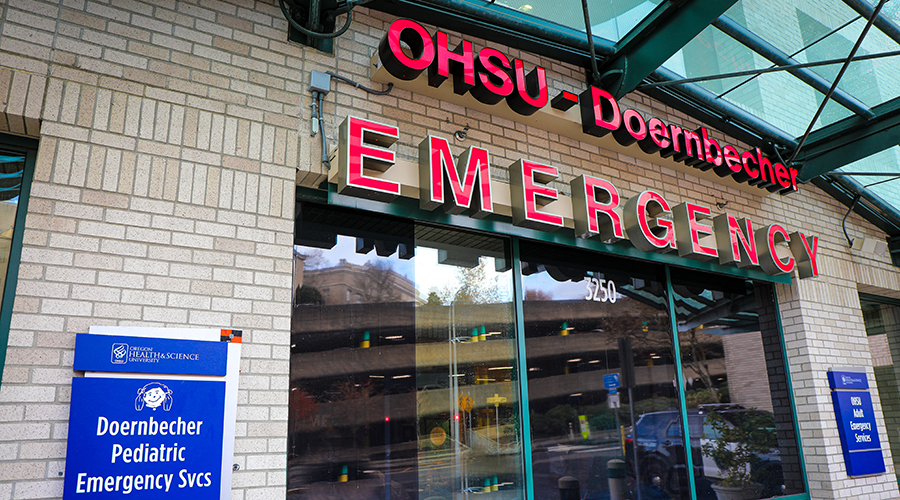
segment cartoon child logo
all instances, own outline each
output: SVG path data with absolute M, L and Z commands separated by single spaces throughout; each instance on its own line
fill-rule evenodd
M 135 400 L 135 409 L 139 411 L 143 410 L 145 406 L 154 410 L 162 406 L 164 411 L 170 411 L 173 401 L 172 394 L 172 390 L 165 385 L 157 382 L 152 382 L 145 385 L 137 391 L 137 396 Z

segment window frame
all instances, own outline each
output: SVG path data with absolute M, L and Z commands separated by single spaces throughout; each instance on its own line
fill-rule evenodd
M 10 246 L 10 252 L 5 285 L 11 293 L 3 294 L 3 298 L 0 302 L 0 387 L 2 387 L 3 374 L 8 347 L 11 320 L 16 294 L 17 280 L 21 257 L 24 229 L 36 161 L 38 142 L 32 139 L 0 133 L 0 148 L 20 153 L 25 157 L 25 164 L 12 238 Z

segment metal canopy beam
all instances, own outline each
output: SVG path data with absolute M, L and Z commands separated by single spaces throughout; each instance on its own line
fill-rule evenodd
M 880 13 L 874 22 L 875 27 L 882 31 L 886 35 L 900 45 L 900 28 L 892 21 Z M 874 7 L 870 4 L 863 0 L 843 0 L 845 4 L 849 6 L 861 16 L 866 19 L 870 19 L 874 11 Z
M 607 58 L 600 70 L 604 88 L 616 97 L 620 98 L 632 91 L 648 76 L 716 19 L 729 9 L 737 0 L 686 0 L 681 2 L 666 2 L 660 5 L 617 44 L 615 53 Z
M 754 33 L 727 16 L 723 15 L 713 22 L 713 26 L 778 66 L 786 66 L 800 63 Z M 832 95 L 832 99 L 859 116 L 868 119 L 874 117 L 872 111 L 863 103 L 840 89 L 835 89 Z M 832 84 L 808 68 L 795 68 L 786 70 L 794 76 L 823 94 L 827 93 Z
M 877 116 L 868 121 L 858 117 L 850 117 L 820 129 L 811 134 L 807 142 L 794 161 L 803 165 L 797 178 L 802 182 L 806 182 L 836 169 L 894 146 L 900 143 L 900 99 L 896 99 L 873 109 Z

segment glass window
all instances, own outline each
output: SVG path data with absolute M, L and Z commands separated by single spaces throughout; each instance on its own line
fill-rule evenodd
M 862 310 L 879 398 L 883 414 L 885 430 L 887 435 L 895 470 L 900 466 L 900 385 L 895 367 L 900 366 L 900 309 L 898 301 L 872 296 L 865 296 L 860 299 Z
M 611 460 L 625 460 L 628 472 L 645 498 L 690 498 L 684 473 L 685 453 L 680 431 L 670 435 L 672 427 L 680 427 L 680 409 L 671 333 L 661 266 L 566 249 L 522 242 L 521 252 L 524 298 L 523 308 L 525 327 L 535 498 L 557 498 L 559 479 L 565 476 L 577 478 L 582 497 L 601 498 L 609 495 L 608 467 Z
M 588 0 L 587 4 L 589 12 L 593 36 L 617 42 L 627 34 L 659 5 L 663 0 Z M 496 4 L 523 12 L 532 16 L 583 32 L 585 31 L 582 3 L 576 0 L 498 0 Z
M 698 498 L 714 498 L 714 490 L 718 485 L 735 486 L 754 491 L 754 498 L 768 498 L 804 492 L 793 414 L 785 373 L 781 338 L 777 325 L 772 286 L 718 276 L 714 277 L 673 268 L 672 277 L 688 418 L 702 421 L 699 427 L 693 424 L 689 428 L 696 494 Z
M 28 190 L 33 172 L 36 142 L 0 133 L 0 378 L 2 378 L 8 341 L 19 258 L 21 253 L 24 216 L 27 211 Z
M 419 499 L 450 500 L 477 493 L 504 492 L 502 498 L 524 498 L 524 488 L 517 377 L 512 278 L 507 242 L 503 239 L 389 219 L 346 210 L 302 204 L 295 237 L 295 303 L 292 321 L 291 396 L 289 427 L 289 498 Z
M 301 202 L 295 230 L 295 292 L 292 326 L 289 430 L 288 499 L 330 499 L 459 500 L 487 493 L 504 500 L 525 498 L 527 474 L 537 499 L 561 498 L 598 499 L 619 496 L 612 488 L 622 488 L 630 498 L 714 498 L 716 485 L 739 483 L 762 499 L 805 492 L 772 286 L 743 280 L 672 268 L 671 288 L 662 265 L 520 239 L 518 256 L 513 256 L 506 238 L 341 208 Z M 513 262 L 519 262 L 522 282 L 514 287 Z M 521 414 L 521 394 L 527 394 L 528 414 Z M 617 485 L 612 468 L 626 473 Z M 521 300 L 522 316 L 516 318 L 516 300 Z
M 698 84 L 723 99 L 756 116 L 777 128 L 796 136 L 802 135 L 825 95 L 785 71 L 750 76 L 736 77 L 703 81 Z M 664 67 L 687 78 L 724 74 L 748 70 L 769 68 L 774 65 L 750 49 L 713 26 L 709 26 L 664 63 Z M 817 127 L 851 115 L 850 111 L 833 101 L 828 101 L 823 114 L 819 119 Z
M 0 298 L 5 297 L 7 289 L 6 285 L 12 242 L 22 185 L 25 166 L 25 155 L 0 149 Z

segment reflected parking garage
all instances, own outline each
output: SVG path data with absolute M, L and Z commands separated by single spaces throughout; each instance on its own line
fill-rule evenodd
M 520 239 L 513 254 L 514 240 L 304 202 L 297 221 L 295 248 L 295 289 L 291 353 L 288 497 L 294 499 L 411 499 L 432 500 L 533 498 L 626 499 L 712 499 L 729 486 L 749 492 L 755 500 L 805 492 L 772 286 Z

